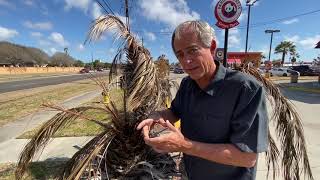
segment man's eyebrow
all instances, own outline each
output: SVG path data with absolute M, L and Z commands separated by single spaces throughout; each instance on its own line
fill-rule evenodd
M 199 48 L 199 46 L 195 45 L 191 45 L 185 48 L 187 50 L 194 48 Z M 176 54 L 182 51 L 181 49 L 175 52 Z

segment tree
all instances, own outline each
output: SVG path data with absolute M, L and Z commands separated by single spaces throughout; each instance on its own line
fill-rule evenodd
M 84 65 L 85 65 L 83 61 L 79 60 L 76 60 L 74 64 L 74 66 L 79 67 L 84 67 Z
M 56 52 L 51 58 L 50 66 L 51 64 L 51 66 L 68 67 L 72 66 L 75 62 L 74 58 L 73 58 L 70 56 L 64 53 L 60 52 Z
M 275 51 L 276 54 L 281 53 L 282 53 L 281 65 L 283 65 L 285 60 L 285 56 L 289 53 L 291 56 L 291 57 L 295 57 L 295 59 L 297 55 L 296 48 L 296 47 L 293 42 L 289 41 L 283 41 L 278 45 L 276 46 Z

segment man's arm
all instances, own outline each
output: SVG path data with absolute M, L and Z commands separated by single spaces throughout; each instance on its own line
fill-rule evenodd
M 257 153 L 242 152 L 236 147 L 232 144 L 211 144 L 198 142 L 190 140 L 185 138 L 183 134 L 169 122 L 167 121 L 165 125 L 169 128 L 170 132 L 155 138 L 150 138 L 147 133 L 144 132 L 145 142 L 157 151 L 162 153 L 169 152 L 182 152 L 186 154 L 202 158 L 213 162 L 241 167 L 252 167 L 255 165 L 257 158 Z
M 210 144 L 198 142 L 187 140 L 183 150 L 181 151 L 186 154 L 198 157 L 218 163 L 229 165 L 231 165 L 241 167 L 247 167 L 249 168 L 255 166 L 257 158 L 257 154 L 255 153 L 242 152 L 232 144 Z

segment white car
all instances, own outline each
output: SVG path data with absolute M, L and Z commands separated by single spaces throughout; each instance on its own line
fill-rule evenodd
M 269 70 L 270 75 L 273 76 L 286 76 L 284 77 L 289 76 L 291 75 L 290 70 L 287 69 L 289 68 L 271 68 L 273 69 Z

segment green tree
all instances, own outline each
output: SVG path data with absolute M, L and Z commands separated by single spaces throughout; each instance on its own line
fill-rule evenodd
M 285 57 L 288 53 L 292 56 L 290 57 L 295 57 L 295 59 L 297 54 L 296 49 L 296 47 L 293 42 L 289 41 L 283 41 L 278 45 L 276 46 L 275 51 L 276 54 L 282 53 L 281 65 L 283 65 L 285 60 Z
M 85 65 L 83 61 L 79 60 L 76 60 L 74 64 L 74 66 L 79 67 L 84 67 L 84 65 Z

